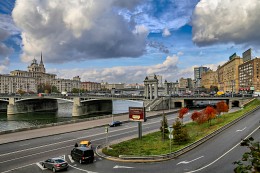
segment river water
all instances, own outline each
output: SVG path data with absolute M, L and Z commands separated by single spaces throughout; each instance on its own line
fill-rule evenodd
M 55 112 L 42 112 L 32 113 L 22 114 L 12 115 L 8 115 L 5 113 L 0 113 L 0 131 L 12 130 L 22 128 L 32 127 L 46 124 L 55 123 L 74 120 L 79 119 L 83 119 L 91 116 L 87 115 L 89 116 L 72 117 L 72 109 L 73 103 L 65 102 L 59 102 L 58 107 L 58 111 L 54 113 Z M 128 112 L 129 107 L 142 107 L 144 102 L 140 101 L 120 100 L 113 100 L 113 114 L 116 114 Z M 103 116 L 101 115 L 91 115 L 94 116 Z

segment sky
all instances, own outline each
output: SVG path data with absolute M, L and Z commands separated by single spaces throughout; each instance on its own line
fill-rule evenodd
M 252 47 L 253 56 L 260 56 L 260 20 L 260 0 L 242 0 L 72 0 L 68 1 L 60 0 L 0 0 L 0 74 L 8 74 L 13 70 L 26 70 L 34 58 L 39 62 L 41 51 L 47 73 L 57 74 L 57 78 L 71 79 L 75 76 L 80 76 L 82 81 L 117 83 L 142 83 L 147 75 L 161 75 L 166 81 L 175 81 L 181 78 L 194 78 L 194 67 L 205 66 L 215 70 L 217 66 L 227 62 L 230 56 L 235 53 L 242 57 L 242 53 Z

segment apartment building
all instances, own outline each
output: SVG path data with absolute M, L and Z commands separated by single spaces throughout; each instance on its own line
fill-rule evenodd
M 249 60 L 238 66 L 239 76 L 239 91 L 246 92 L 260 91 L 260 80 L 259 82 L 260 76 L 260 59 L 258 58 L 254 58 L 256 59 Z
M 93 82 L 89 82 L 91 81 L 87 82 L 82 82 L 81 85 L 81 89 L 83 89 L 87 91 L 96 91 L 101 90 L 101 83 Z
M 239 77 L 238 66 L 242 64 L 243 64 L 243 59 L 235 54 L 234 54 L 229 57 L 229 61 L 224 64 L 223 65 L 218 67 L 217 71 L 218 79 L 218 87 L 220 91 L 229 92 L 239 92 Z
M 218 86 L 218 76 L 216 71 L 210 70 L 209 71 L 202 73 L 201 78 L 201 86 L 203 86 L 207 89 L 210 89 L 211 86 Z
M 37 93 L 38 91 L 38 86 L 41 84 L 48 84 L 57 87 L 58 91 L 62 92 L 65 91 L 69 92 L 74 88 L 80 89 L 81 88 L 81 84 L 79 76 L 74 77 L 71 81 L 71 79 L 57 79 L 55 74 L 46 73 L 46 69 L 45 69 L 43 61 L 42 55 L 41 53 L 40 61 L 39 65 L 36 59 L 33 59 L 31 64 L 28 66 L 28 70 L 27 71 L 17 70 L 11 71 L 10 74 L 6 74 L 0 75 L 0 93 L 15 93 L 21 90 L 25 92 L 32 92 Z
M 31 77 L 15 76 L 7 74 L 5 75 L 0 75 L 0 93 L 15 93 L 20 90 L 23 91 L 30 93 L 31 92 L 36 92 L 37 90 L 37 86 L 36 79 Z

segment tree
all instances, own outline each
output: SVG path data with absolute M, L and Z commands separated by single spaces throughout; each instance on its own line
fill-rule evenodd
M 162 134 L 162 140 L 164 141 L 166 135 L 169 133 L 168 128 L 168 124 L 167 119 L 165 115 L 166 114 L 163 114 L 161 122 L 161 125 L 160 130 Z
M 216 110 L 220 116 L 221 112 L 228 112 L 229 108 L 227 104 L 225 103 L 227 102 L 221 101 L 217 103 L 216 106 Z
M 196 123 L 201 124 L 207 121 L 207 117 L 205 116 L 204 111 L 200 112 L 196 111 L 194 111 L 191 116 L 191 118 L 192 120 L 198 122 Z
M 178 118 L 175 122 L 174 124 L 173 122 L 173 138 L 175 142 L 179 144 L 185 142 L 187 142 L 189 140 L 189 136 L 187 131 L 179 120 Z
M 189 109 L 185 107 L 184 107 L 180 109 L 179 112 L 179 116 L 178 116 L 181 120 L 182 118 L 182 122 L 183 124 L 183 119 L 185 114 L 188 113 Z
M 207 106 L 204 111 L 205 117 L 206 115 L 207 120 L 210 124 L 211 126 L 211 120 L 215 118 L 216 116 L 216 111 L 213 107 L 209 106 Z
M 254 142 L 254 138 L 250 137 L 251 138 L 245 139 L 243 140 L 240 145 L 242 146 L 246 146 L 249 150 L 250 151 L 245 152 L 242 157 L 242 160 L 236 161 L 232 164 L 238 165 L 237 166 L 234 170 L 234 172 L 239 173 L 245 173 L 249 172 L 256 173 L 260 172 L 260 149 L 259 140 L 258 142 Z

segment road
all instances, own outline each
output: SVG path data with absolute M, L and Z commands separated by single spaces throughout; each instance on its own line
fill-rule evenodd
M 51 172 L 44 169 L 38 164 L 42 161 L 50 157 L 64 157 L 69 162 L 70 166 L 67 172 L 96 172 L 101 173 L 120 172 L 133 173 L 140 172 L 144 173 L 157 172 L 163 173 L 176 172 L 232 172 L 234 167 L 233 162 L 241 158 L 242 154 L 245 150 L 243 147 L 238 146 L 232 149 L 235 146 L 244 138 L 253 131 L 259 127 L 259 120 L 260 109 L 253 113 L 223 132 L 191 151 L 175 159 L 167 161 L 154 163 L 131 163 L 115 162 L 96 157 L 93 164 L 84 164 L 82 165 L 70 159 L 70 151 L 76 142 L 78 142 L 82 139 L 91 139 L 94 147 L 105 142 L 106 138 L 105 127 L 100 127 L 74 132 L 38 138 L 0 145 L 0 172 L 6 173 L 10 172 L 24 173 Z M 136 122 L 128 122 L 119 127 L 109 128 L 108 141 L 124 140 L 130 137 L 138 135 Z M 143 124 L 143 133 L 150 131 L 154 131 L 159 129 L 161 118 L 156 117 L 144 123 Z M 167 116 L 170 125 L 177 115 L 173 114 Z M 254 137 L 259 140 L 260 136 L 259 130 L 256 130 L 253 134 Z

